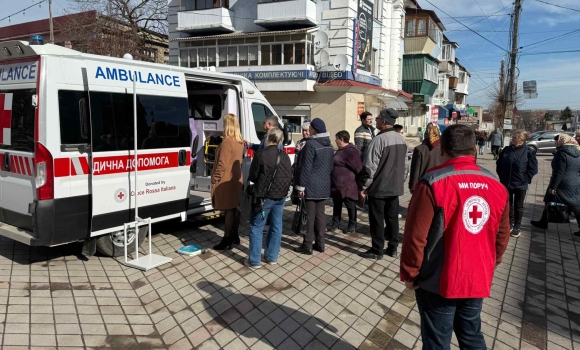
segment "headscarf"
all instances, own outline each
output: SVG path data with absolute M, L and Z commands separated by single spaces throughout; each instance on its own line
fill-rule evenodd
M 436 147 L 440 139 L 440 130 L 438 125 L 432 124 L 430 123 L 427 127 L 425 134 L 425 140 L 428 145 L 432 148 Z
M 580 147 L 578 143 L 575 139 L 570 136 L 566 134 L 559 134 L 557 139 L 556 142 L 556 148 L 559 148 L 563 146 L 574 146 L 580 150 Z

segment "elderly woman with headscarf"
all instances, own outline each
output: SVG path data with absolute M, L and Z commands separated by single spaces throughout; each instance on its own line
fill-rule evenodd
M 436 124 L 429 123 L 426 130 L 424 139 L 421 145 L 415 147 L 412 158 L 410 173 L 409 186 L 411 193 L 413 192 L 414 188 L 419 181 L 427 172 L 427 171 L 433 167 L 441 164 L 440 157 L 440 129 Z
M 575 215 L 580 226 L 580 147 L 577 141 L 569 135 L 563 134 L 556 135 L 556 153 L 551 163 L 552 170 L 552 174 L 547 192 L 544 198 L 544 203 L 555 202 L 559 202 L 565 204 Z M 531 221 L 532 225 L 538 228 L 544 229 L 548 228 L 547 212 L 545 208 L 540 221 Z M 573 234 L 580 237 L 580 231 Z

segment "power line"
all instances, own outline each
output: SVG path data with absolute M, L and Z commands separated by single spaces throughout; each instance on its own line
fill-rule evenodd
M 497 34 L 497 32 L 495 32 L 495 29 L 491 23 L 489 19 L 489 17 L 485 17 L 485 18 L 492 29 L 494 30 L 495 34 L 496 36 Z M 476 3 L 480 9 L 483 14 L 485 15 L 485 13 L 477 0 L 475 0 Z M 498 38 L 502 44 L 503 45 L 505 45 L 501 39 L 502 38 L 498 36 Z M 503 25 L 502 26 L 503 28 Z
M 550 54 L 567 53 L 580 52 L 580 50 L 564 50 L 562 51 L 552 51 L 542 52 L 538 52 L 522 53 L 521 56 L 543 55 Z
M 571 35 L 573 35 L 580 32 L 580 29 L 576 29 L 567 33 L 556 36 L 546 39 L 539 41 L 522 47 L 524 48 L 528 48 L 529 49 L 531 47 L 536 46 L 539 44 L 547 42 L 551 42 L 559 40 Z
M 580 9 L 576 9 L 563 6 L 551 3 L 541 0 L 535 0 L 535 1 L 549 5 L 564 9 L 570 10 L 573 11 L 580 12 Z
M 0 19 L 0 22 L 5 21 L 3 20 L 9 19 L 9 21 L 11 17 L 16 15 L 20 13 L 25 13 L 25 11 L 31 8 L 41 4 L 47 1 L 48 0 L 42 0 L 38 2 L 23 9 L 19 11 L 5 17 Z
M 472 31 L 471 27 L 466 30 L 464 29 L 456 29 L 445 32 L 448 34 L 455 31 Z M 505 6 L 505 7 L 485 17 L 489 17 L 494 16 L 498 13 L 506 9 L 509 6 Z M 470 23 L 470 25 L 474 25 L 486 19 L 484 18 L 481 19 L 472 23 Z M 501 14 L 504 15 L 512 15 L 509 13 L 505 14 Z M 463 24 L 459 22 L 459 23 L 463 25 Z
M 453 18 L 456 22 L 460 24 L 474 33 L 485 40 L 491 43 L 502 50 L 507 52 L 505 49 L 493 42 L 486 38 L 482 35 L 477 32 L 466 25 L 462 23 L 454 18 Z M 428 3 L 446 15 L 449 16 L 449 15 L 438 7 L 428 0 L 424 0 Z

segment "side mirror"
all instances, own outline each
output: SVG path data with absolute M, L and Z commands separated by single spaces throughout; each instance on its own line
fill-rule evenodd
M 290 129 L 290 125 L 286 124 L 285 123 L 283 130 L 284 140 L 283 142 L 284 146 L 287 146 L 291 144 L 292 140 L 292 133 Z

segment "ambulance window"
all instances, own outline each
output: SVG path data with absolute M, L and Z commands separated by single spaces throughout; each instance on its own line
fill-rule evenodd
M 150 149 L 180 147 L 189 147 L 189 121 L 187 99 L 163 96 L 137 95 L 137 149 Z M 90 92 L 91 125 L 93 140 L 93 151 L 98 152 L 127 150 L 134 149 L 133 108 L 133 95 L 113 93 Z
M 0 140 L 0 149 L 15 150 L 15 151 L 34 152 L 34 136 L 35 114 L 35 108 L 32 104 L 32 96 L 36 94 L 36 89 L 21 89 L 19 90 L 0 90 L 0 111 L 2 112 L 11 114 L 10 136 L 10 140 L 4 140 L 4 136 Z M 7 109 L 7 99 L 11 99 L 11 110 Z M 4 125 L 2 128 L 6 128 Z
M 191 110 L 191 114 L 195 120 L 218 120 L 221 118 L 223 109 L 222 104 L 223 99 L 221 95 L 216 94 L 206 95 L 190 95 L 189 97 Z
M 275 115 L 268 107 L 262 104 L 256 103 L 252 103 L 252 111 L 255 127 L 256 132 L 260 140 L 264 137 L 265 133 L 262 125 L 264 121 L 267 117 Z
M 59 112 L 61 139 L 61 144 L 66 145 L 90 144 L 89 114 L 88 113 L 88 94 L 84 91 L 59 90 L 58 92 L 59 106 Z

